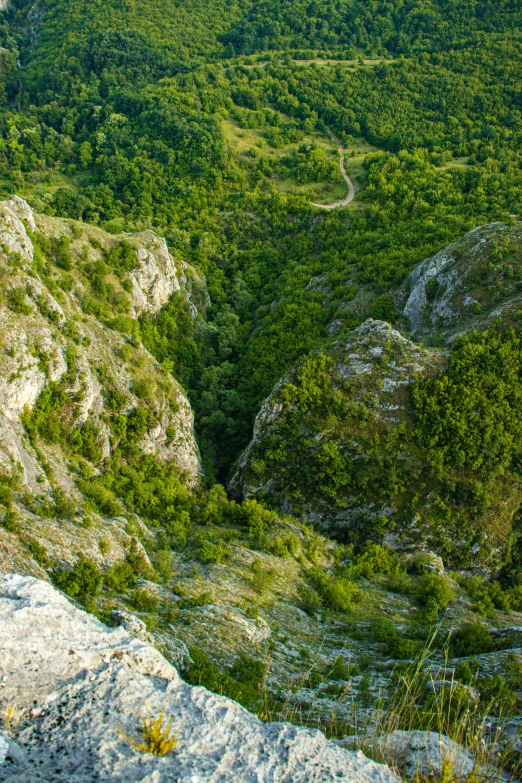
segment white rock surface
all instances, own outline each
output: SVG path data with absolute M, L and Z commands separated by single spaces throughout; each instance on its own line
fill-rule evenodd
M 327 741 L 322 733 L 281 723 L 265 724 L 231 700 L 183 683 L 175 670 L 154 647 L 132 637 L 122 628 L 109 629 L 91 616 L 77 609 L 48 584 L 28 576 L 9 575 L 0 577 L 0 679 L 5 686 L 0 691 L 0 710 L 5 714 L 8 705 L 13 704 L 20 723 L 14 739 L 25 755 L 14 754 L 19 761 L 5 754 L 0 761 L 0 782 L 20 783 L 84 783 L 112 781 L 135 783 L 304 783 L 399 783 L 397 776 L 385 767 Z M 139 716 L 148 709 L 155 716 L 164 708 L 173 718 L 178 748 L 161 758 L 136 752 L 120 733 L 135 734 Z
M 34 214 L 32 209 L 27 202 L 17 195 L 13 195 L 10 199 L 3 203 L 9 208 L 19 219 L 25 221 L 30 231 L 35 232 L 36 230 L 36 224 Z
M 19 253 L 23 262 L 32 262 L 34 254 L 34 249 L 32 243 L 27 234 L 25 226 L 20 218 L 25 216 L 19 202 L 23 202 L 29 211 L 31 209 L 20 199 L 16 200 L 13 198 L 5 202 L 0 202 L 0 245 L 4 245 L 7 249 L 9 253 Z
M 136 237 L 139 242 L 137 249 L 138 266 L 130 274 L 133 285 L 132 295 L 135 314 L 137 316 L 144 312 L 157 313 L 168 300 L 172 294 L 180 289 L 178 274 L 175 263 L 168 249 L 165 239 L 158 236 L 151 231 L 146 231 Z
M 414 779 L 421 778 L 440 779 L 446 769 L 451 769 L 453 780 L 465 780 L 473 773 L 475 766 L 474 757 L 465 748 L 444 735 L 430 731 L 408 731 L 396 730 L 378 739 L 377 744 L 387 757 L 391 755 L 396 759 L 397 767 L 409 778 Z
M 0 765 L 4 764 L 8 754 L 9 747 L 9 743 L 6 738 L 0 735 Z

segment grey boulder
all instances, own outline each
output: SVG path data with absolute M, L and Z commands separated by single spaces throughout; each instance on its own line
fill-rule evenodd
M 399 783 L 399 779 L 387 766 L 370 761 L 360 752 L 351 752 L 328 741 L 322 733 L 284 723 L 264 723 L 233 701 L 184 683 L 175 670 L 155 648 L 141 639 L 132 638 L 124 628 L 108 628 L 92 616 L 74 607 L 65 597 L 44 581 L 17 575 L 0 575 L 0 682 L 0 716 L 13 704 L 18 725 L 13 738 L 27 760 L 15 770 L 4 747 L 9 738 L 0 743 L 0 780 L 21 783 L 102 783 L 110 780 L 125 783 L 345 783 Z M 162 757 L 136 751 L 123 735 L 138 738 L 139 716 L 160 714 L 163 709 L 172 720 L 178 746 Z

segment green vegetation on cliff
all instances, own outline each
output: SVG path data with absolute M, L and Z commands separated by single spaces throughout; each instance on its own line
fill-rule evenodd
M 150 2 L 81 5 L 54 1 L 40 14 L 29 1 L 10 5 L 3 30 L 5 100 L 0 125 L 0 183 L 6 196 L 16 190 L 28 196 L 39 209 L 96 223 L 114 231 L 154 226 L 166 235 L 171 246 L 206 276 L 211 300 L 207 328 L 188 335 L 182 312 L 159 326 L 161 341 L 149 329 L 147 341 L 161 359 L 170 358 L 190 393 L 203 450 L 223 478 L 248 440 L 255 412 L 276 381 L 302 355 L 325 342 L 327 324 L 336 316 L 352 327 L 369 315 L 393 320 L 397 311 L 382 296 L 420 261 L 475 226 L 519 211 L 522 198 L 519 158 L 521 129 L 519 8 L 513 3 L 430 2 L 425 6 L 359 2 L 300 7 L 283 3 L 162 5 L 160 25 Z M 332 145 L 326 129 L 334 131 L 347 148 L 346 164 L 359 190 L 350 209 L 318 214 L 302 189 L 303 177 L 319 188 L 336 187 L 331 168 L 336 156 L 317 161 L 317 151 Z M 368 305 L 348 313 L 339 309 L 363 286 Z M 329 290 L 327 308 L 322 292 L 307 288 L 311 279 L 323 275 Z M 362 138 L 384 151 L 361 159 Z M 165 334 L 181 336 L 184 346 L 167 345 Z M 323 67 L 320 58 L 333 56 L 339 63 Z M 257 51 L 258 57 L 233 56 Z
M 392 534 L 406 546 L 413 541 L 427 543 L 457 567 L 490 560 L 494 550 L 499 564 L 509 558 L 515 517 L 522 500 L 520 474 L 522 415 L 522 356 L 520 338 L 513 332 L 492 330 L 459 338 L 445 367 L 442 355 L 418 348 L 379 322 L 369 322 L 337 342 L 328 353 L 310 354 L 274 392 L 258 416 L 255 436 L 232 481 L 233 489 L 305 515 L 344 540 L 360 543 Z
M 284 717 L 321 727 L 334 737 L 347 734 L 352 702 L 366 709 L 398 685 L 386 664 L 419 655 L 438 622 L 450 636 L 450 654 L 485 656 L 456 666 L 459 689 L 472 684 L 497 713 L 519 711 L 520 665 L 500 652 L 517 644 L 503 629 L 522 608 L 521 481 L 520 213 L 522 209 L 521 10 L 516 0 L 432 0 L 388 3 L 377 0 L 224 2 L 11 0 L 0 23 L 0 197 L 20 193 L 40 214 L 36 232 L 23 212 L 35 257 L 28 260 L 3 223 L 0 244 L 0 309 L 6 335 L 0 346 L 6 387 L 2 405 L 22 400 L 1 432 L 5 469 L 0 478 L 0 556 L 10 569 L 46 573 L 62 589 L 110 622 L 118 612 L 135 613 L 189 680 L 231 695 L 265 718 Z M 176 276 L 152 307 L 142 301 L 157 270 L 144 269 L 139 294 L 136 269 L 151 250 L 150 227 L 166 238 Z M 344 196 L 337 144 L 356 190 L 348 208 L 328 211 L 312 206 Z M 176 381 L 183 385 L 192 406 L 204 470 L 200 477 L 188 403 Z M 492 579 L 443 571 L 445 565 L 495 575 Z M 431 346 L 407 340 L 382 321 L 393 323 Z M 19 447 L 30 458 L 13 470 Z M 499 652 L 499 674 L 486 655 Z M 433 702 L 424 690 L 419 698 L 427 711 Z

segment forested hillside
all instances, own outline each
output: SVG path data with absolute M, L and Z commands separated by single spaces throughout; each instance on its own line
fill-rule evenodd
M 520 602 L 521 398 L 522 12 L 519 0 L 297 0 L 11 0 L 0 14 L 0 199 L 22 196 L 34 211 L 39 230 L 20 215 L 35 255 L 25 259 L 13 244 L 9 202 L 1 235 L 0 306 L 24 335 L 36 279 L 67 311 L 66 321 L 84 323 L 124 361 L 119 386 L 100 367 L 92 371 L 101 384 L 95 425 L 69 415 L 81 402 L 72 375 L 33 399 L 17 421 L 45 475 L 45 449 L 59 450 L 63 482 L 45 479 L 54 537 L 62 525 L 68 536 L 45 552 L 27 544 L 30 522 L 20 484 L 5 492 L 2 528 L 9 548 L 103 616 L 128 605 L 143 615 L 158 644 L 170 645 L 177 622 L 196 649 L 206 635 L 216 581 L 228 585 L 225 601 L 248 637 L 231 650 L 223 607 L 214 614 L 217 662 L 228 674 L 194 653 L 190 677 L 257 706 L 262 668 L 251 647 L 268 639 L 284 607 L 291 629 L 313 647 L 325 627 L 335 650 L 347 616 L 366 613 L 365 590 L 376 622 L 380 599 L 391 601 L 406 632 L 405 649 L 386 630 L 369 637 L 383 656 L 410 657 L 459 590 L 503 626 Z M 191 403 L 202 470 L 196 482 L 171 467 L 174 426 L 160 419 L 160 396 L 170 385 Z M 160 281 L 155 307 L 135 307 L 142 238 L 151 230 L 183 281 L 177 287 Z M 67 485 L 96 527 L 88 536 L 91 561 L 63 554 L 80 521 L 59 502 Z M 425 586 L 426 550 L 463 571 L 455 580 L 439 587 Z M 138 450 L 138 435 L 127 434 L 131 403 L 140 413 L 139 440 L 167 439 L 160 459 Z M 53 344 L 81 350 L 64 326 L 42 313 Z M 465 597 L 445 626 L 476 618 Z M 0 344 L 10 366 L 7 385 L 19 382 L 9 341 Z M 299 668 L 280 640 L 279 673 Z M 343 165 L 356 195 L 346 208 L 327 209 L 347 195 Z M 124 533 L 104 553 L 103 532 L 121 524 Z M 11 481 L 12 463 L 4 459 L 1 486 Z M 192 476 L 199 456 L 190 435 Z M 142 369 L 152 367 L 149 393 Z
M 207 277 L 211 302 L 207 327 L 175 346 L 166 335 L 177 328 L 166 312 L 154 326 L 154 350 L 176 362 L 175 372 L 188 388 L 196 410 L 199 435 L 223 478 L 247 440 L 255 413 L 277 379 L 299 356 L 325 341 L 325 327 L 363 286 L 367 305 L 346 321 L 352 327 L 369 315 L 393 320 L 395 313 L 387 288 L 400 283 L 418 262 L 473 227 L 517 212 L 521 201 L 520 148 L 521 118 L 519 9 L 517 3 L 461 3 L 389 4 L 362 2 L 310 5 L 302 13 L 295 3 L 182 5 L 162 4 L 160 25 L 149 2 L 63 5 L 57 0 L 45 4 L 21 3 L 10 6 L 3 29 L 5 90 L 0 164 L 4 196 L 16 190 L 49 213 L 86 220 L 115 231 L 153 226 L 166 235 L 170 244 Z M 335 132 L 352 156 L 359 196 L 351 209 L 318 216 L 306 192 L 315 182 L 334 183 L 335 160 L 328 157 L 326 128 Z M 324 307 L 321 293 L 307 288 L 311 277 L 326 276 L 332 294 Z M 270 21 L 274 33 L 260 35 L 255 19 Z M 357 155 L 361 137 L 372 146 L 369 155 Z M 305 27 L 296 39 L 291 26 L 298 17 Z M 232 58 L 237 53 L 259 51 L 259 56 Z M 318 30 L 338 30 L 321 38 Z

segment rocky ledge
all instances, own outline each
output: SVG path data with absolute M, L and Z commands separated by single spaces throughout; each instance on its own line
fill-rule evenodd
M 369 760 L 360 752 L 352 752 L 330 742 L 319 732 L 281 723 L 264 723 L 233 701 L 184 683 L 170 664 L 155 648 L 130 636 L 123 628 L 109 628 L 76 607 L 47 583 L 34 578 L 15 575 L 0 575 L 0 712 L 7 717 L 0 739 L 0 782 L 33 783 L 37 781 L 72 783 L 119 781 L 147 783 L 219 783 L 300 783 L 398 783 L 398 778 L 387 767 Z M 148 714 L 155 717 L 163 710 L 171 719 L 177 747 L 161 757 L 135 750 L 126 737 L 138 737 L 139 718 Z

